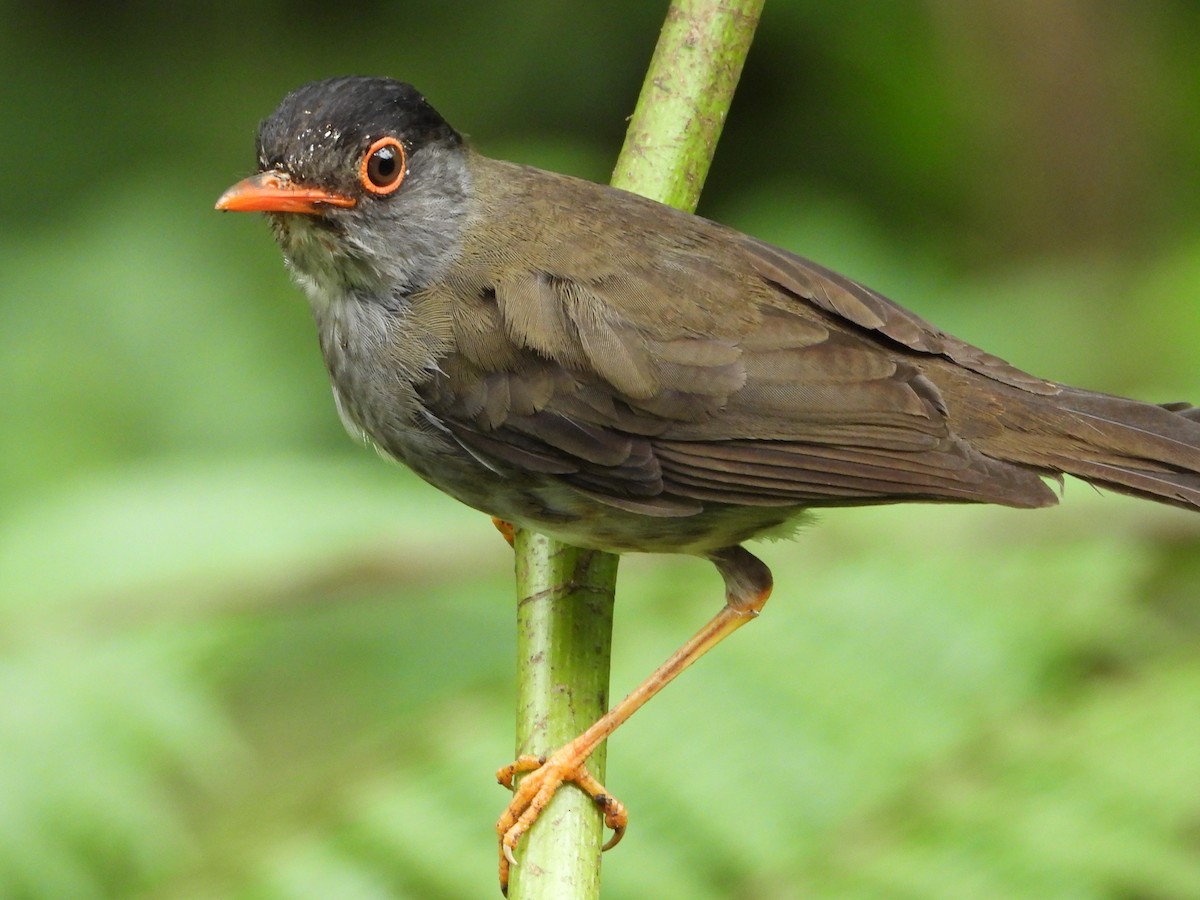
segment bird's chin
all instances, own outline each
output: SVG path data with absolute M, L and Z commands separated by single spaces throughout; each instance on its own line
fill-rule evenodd
M 310 295 L 315 292 L 323 297 L 329 298 L 370 287 L 375 279 L 369 267 L 362 263 L 356 249 L 346 240 L 344 229 L 329 217 L 304 215 L 270 214 L 272 229 L 293 274 Z
M 285 253 L 291 253 L 297 248 L 318 241 L 331 252 L 341 247 L 342 242 L 339 237 L 344 230 L 332 217 L 324 215 L 306 215 L 291 213 L 268 212 L 266 215 L 276 239 Z

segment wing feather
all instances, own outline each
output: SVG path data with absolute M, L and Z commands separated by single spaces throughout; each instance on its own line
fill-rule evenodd
M 522 260 L 520 267 L 499 264 L 494 247 L 465 247 L 463 267 L 475 267 L 455 277 L 454 349 L 419 388 L 424 410 L 474 455 L 498 470 L 536 472 L 618 508 L 659 516 L 692 516 L 715 503 L 778 506 L 836 505 L 914 499 L 997 502 L 1020 506 L 1048 505 L 1056 498 L 1035 472 L 987 457 L 956 431 L 939 386 L 939 366 L 956 365 L 1015 389 L 1048 395 L 1060 389 L 934 328 L 868 288 L 777 248 L 624 194 L 592 185 L 537 173 L 538 198 L 553 190 L 563 201 L 553 240 L 539 219 L 517 232 L 502 258 Z M 530 196 L 520 194 L 518 177 L 509 215 L 537 207 Z M 592 219 L 626 223 L 627 234 L 597 233 Z M 476 295 L 463 299 L 464 285 L 477 285 Z

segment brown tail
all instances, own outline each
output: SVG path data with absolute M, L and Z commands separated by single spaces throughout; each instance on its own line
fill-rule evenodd
M 1116 491 L 1195 510 L 1200 508 L 1200 408 L 1181 403 L 1154 405 L 1118 397 L 1064 387 L 1059 395 L 1032 398 L 1007 424 L 1013 430 L 984 451 L 1047 471 L 1063 472 Z

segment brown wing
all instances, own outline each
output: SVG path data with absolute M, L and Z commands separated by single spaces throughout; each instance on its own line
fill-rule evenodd
M 805 300 L 862 328 L 874 331 L 903 346 L 922 353 L 940 355 L 964 367 L 999 382 L 1037 394 L 1059 394 L 1059 386 L 1026 373 L 995 356 L 941 331 L 872 289 L 810 261 L 755 239 L 742 237 L 742 241 L 750 256 L 751 264 L 759 274 L 785 291 Z
M 1054 493 L 1031 471 L 986 457 L 952 431 L 942 395 L 920 366 L 922 356 L 941 356 L 1006 385 L 1041 393 L 1057 389 L 934 329 L 879 295 L 799 258 L 725 229 L 625 194 L 571 179 L 556 179 L 553 194 L 563 201 L 553 241 L 535 221 L 528 224 L 529 241 L 508 254 L 533 265 L 507 267 L 490 264 L 494 251 L 466 249 L 462 274 L 452 279 L 455 351 L 421 390 L 426 409 L 486 466 L 540 471 L 617 506 L 657 515 L 689 515 L 714 502 L 771 506 L 840 505 L 911 499 L 994 502 L 1026 507 L 1054 503 Z M 620 234 L 590 224 L 608 217 L 623 224 Z

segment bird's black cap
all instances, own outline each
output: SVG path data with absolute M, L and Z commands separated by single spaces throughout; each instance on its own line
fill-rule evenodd
M 380 77 L 344 76 L 309 83 L 288 94 L 273 113 L 261 123 L 258 136 L 258 160 L 260 168 L 306 169 L 313 159 L 359 152 L 380 136 L 395 135 L 412 152 L 433 144 L 451 147 L 462 144 L 462 138 L 440 115 L 415 88 L 404 82 Z

